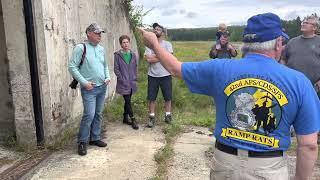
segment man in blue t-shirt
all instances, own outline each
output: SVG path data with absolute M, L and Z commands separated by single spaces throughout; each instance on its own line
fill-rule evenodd
M 270 179 L 289 179 L 287 158 L 284 152 L 288 150 L 291 142 L 290 135 L 290 125 L 294 126 L 297 136 L 297 157 L 295 179 L 306 179 L 311 176 L 314 165 L 317 158 L 317 133 L 320 128 L 320 103 L 311 83 L 302 73 L 288 68 L 278 63 L 282 50 L 282 38 L 288 36 L 282 32 L 280 19 L 277 15 L 270 13 L 264 13 L 249 18 L 243 34 L 244 48 L 247 53 L 243 59 L 236 61 L 224 59 L 212 61 L 181 63 L 171 54 L 166 52 L 159 44 L 153 34 L 142 30 L 146 46 L 152 48 L 160 60 L 161 64 L 172 74 L 183 79 L 191 92 L 213 96 L 216 106 L 216 118 L 215 135 L 216 139 L 214 156 L 211 168 L 210 179 L 257 179 L 261 178 Z

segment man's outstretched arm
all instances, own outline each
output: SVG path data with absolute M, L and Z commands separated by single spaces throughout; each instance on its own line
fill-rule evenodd
M 182 78 L 182 72 L 181 67 L 182 63 L 174 56 L 169 52 L 163 48 L 161 46 L 159 43 L 155 34 L 151 32 L 148 32 L 142 29 L 139 30 L 143 33 L 143 36 L 144 42 L 146 46 L 153 50 L 156 55 L 156 56 L 160 62 L 166 69 L 168 71 L 174 76 L 181 78 Z

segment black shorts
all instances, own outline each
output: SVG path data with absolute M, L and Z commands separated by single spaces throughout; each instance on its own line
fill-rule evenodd
M 154 101 L 156 100 L 159 88 L 160 87 L 165 101 L 171 101 L 172 97 L 172 76 L 170 75 L 168 76 L 160 77 L 156 77 L 148 76 L 148 92 L 147 99 L 150 101 Z

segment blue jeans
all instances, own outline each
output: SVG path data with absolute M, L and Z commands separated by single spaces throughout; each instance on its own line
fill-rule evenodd
M 95 87 L 91 90 L 86 90 L 85 88 L 81 88 L 81 92 L 84 109 L 82 119 L 80 124 L 80 128 L 78 138 L 78 142 L 83 142 L 87 143 L 89 139 L 89 135 L 90 136 L 90 140 L 93 141 L 100 140 L 101 128 L 102 114 L 104 107 L 105 98 L 107 85 L 106 84 L 96 87 Z

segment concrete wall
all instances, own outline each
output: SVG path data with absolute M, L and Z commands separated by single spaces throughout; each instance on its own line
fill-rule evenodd
M 4 28 L 3 15 L 1 1 L 0 2 L 0 88 L 0 141 L 5 141 L 8 137 L 13 136 L 14 136 L 15 132 L 14 127 L 13 102 L 12 101 L 11 90 L 9 86 L 9 69 L 8 60 L 6 56 L 6 46 Z
M 79 125 L 82 109 L 82 102 L 79 90 L 71 90 L 68 86 L 71 80 L 67 67 L 74 45 L 86 39 L 85 30 L 87 26 L 93 22 L 99 23 L 107 31 L 102 37 L 102 44 L 106 49 L 106 58 L 108 62 L 112 79 L 112 83 L 108 88 L 108 98 L 114 95 L 116 78 L 113 72 L 113 52 L 120 48 L 118 41 L 119 35 L 126 34 L 132 37 L 133 49 L 136 50 L 136 44 L 122 5 L 123 0 L 38 0 L 33 2 L 34 23 L 37 52 L 37 59 L 39 74 L 43 120 L 45 139 L 47 144 L 51 144 L 67 129 Z M 4 125 L 8 131 L 6 134 L 16 134 L 19 143 L 35 145 L 36 138 L 29 65 L 23 8 L 23 0 L 0 0 L 2 7 L 0 15 L 0 96 L 2 101 L 0 103 L 0 122 L 1 132 L 4 132 Z
M 129 28 L 129 24 L 125 16 L 125 12 L 121 5 L 122 0 L 56 0 L 38 0 L 34 5 L 38 60 L 39 64 L 40 83 L 41 87 L 44 124 L 44 132 L 47 143 L 54 142 L 53 139 L 61 134 L 63 130 L 70 127 L 79 125 L 82 108 L 81 96 L 79 90 L 71 90 L 68 86 L 71 80 L 67 67 L 74 45 L 81 42 L 86 39 L 85 30 L 87 26 L 93 22 L 100 24 L 107 31 L 102 36 L 102 41 L 101 45 L 106 48 L 106 59 L 109 65 L 109 69 L 112 77 L 112 83 L 108 89 L 108 97 L 112 96 L 115 89 L 115 77 L 113 73 L 113 52 L 120 47 L 118 41 L 119 35 L 126 34 L 133 36 Z
M 1 43 L 1 48 L 6 48 L 6 53 L 7 63 L 9 67 L 9 80 L 11 89 L 13 106 L 14 112 L 12 117 L 10 107 L 6 113 L 1 113 L 1 116 L 5 115 L 9 115 L 11 119 L 14 115 L 15 127 L 15 131 L 17 138 L 18 142 L 22 144 L 31 144 L 35 145 L 36 139 L 35 131 L 34 118 L 31 87 L 28 55 L 27 46 L 25 27 L 24 17 L 23 12 L 23 0 L 17 0 L 13 1 L 9 0 L 1 0 L 2 4 L 3 21 L 4 27 L 4 32 L 5 38 L 0 38 L 3 42 L 5 39 L 5 46 Z M 2 94 L 8 94 L 8 85 L 6 89 L 7 92 L 0 92 Z M 1 73 L 6 72 L 2 68 Z

